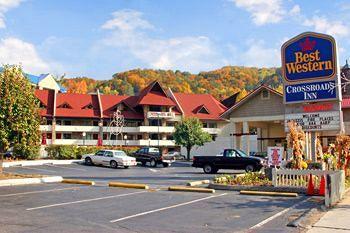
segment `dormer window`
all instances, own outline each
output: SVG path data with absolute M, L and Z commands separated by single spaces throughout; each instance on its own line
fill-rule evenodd
M 266 100 L 266 99 L 270 99 L 270 92 L 267 90 L 262 90 L 261 95 L 261 99 Z
M 209 110 L 203 105 L 199 107 L 197 111 L 197 113 L 208 114 L 210 114 Z
M 62 104 L 57 107 L 58 108 L 72 109 L 72 108 L 69 104 L 65 102 L 65 103 Z
M 39 108 L 42 109 L 46 109 L 48 107 L 40 101 L 40 103 Z
M 82 109 L 94 109 L 94 105 L 93 107 L 92 103 L 89 103 L 89 104 L 83 107 Z

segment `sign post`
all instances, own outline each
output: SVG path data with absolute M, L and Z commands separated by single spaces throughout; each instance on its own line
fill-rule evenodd
M 324 131 L 340 131 L 342 122 L 340 80 L 338 63 L 336 42 L 332 36 L 313 32 L 305 32 L 289 40 L 283 44 L 281 48 L 282 68 L 282 73 L 284 84 L 285 124 L 285 131 L 288 132 L 287 124 L 290 120 L 296 122 L 306 133 L 310 132 L 311 136 L 311 140 L 306 147 L 311 147 L 311 157 L 314 162 L 316 159 L 316 147 L 317 133 Z

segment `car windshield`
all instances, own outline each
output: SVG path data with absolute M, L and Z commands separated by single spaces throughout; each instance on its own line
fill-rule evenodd
M 243 151 L 239 149 L 237 151 L 240 156 L 243 157 L 248 157 L 248 155 Z
M 157 148 L 149 148 L 149 153 L 159 153 L 159 149 Z
M 125 152 L 123 151 L 117 151 L 119 152 L 114 152 L 114 155 L 117 156 L 127 156 Z

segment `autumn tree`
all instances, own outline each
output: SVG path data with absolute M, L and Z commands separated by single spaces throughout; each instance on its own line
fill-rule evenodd
M 296 164 L 295 163 L 296 168 L 301 169 L 302 169 L 302 165 L 304 150 L 305 134 L 300 126 L 297 125 L 296 122 L 292 121 L 288 123 L 289 132 L 287 136 L 288 147 L 292 149 L 293 153 L 293 158 Z
M 4 66 L 2 71 L 0 74 L 0 153 L 1 155 L 11 147 L 13 147 L 14 154 L 23 157 L 21 158 L 34 159 L 39 155 L 40 137 L 39 124 L 40 126 L 40 118 L 38 109 L 39 107 L 39 103 L 34 94 L 34 90 L 27 78 L 23 76 L 22 68 L 18 66 Z
M 175 131 L 173 135 L 176 144 L 182 146 L 184 146 L 187 150 L 187 160 L 190 160 L 190 155 L 191 149 L 195 146 L 203 146 L 205 142 L 209 142 L 211 141 L 211 137 L 209 133 L 205 132 L 202 128 L 202 124 L 199 120 L 198 118 L 184 118 L 183 121 L 175 126 Z
M 346 175 L 349 176 L 350 174 L 348 170 L 349 169 L 350 161 L 350 137 L 346 135 L 342 134 L 341 134 L 337 136 L 335 145 L 337 153 L 338 158 L 337 159 L 337 168 L 340 169 L 344 170 Z

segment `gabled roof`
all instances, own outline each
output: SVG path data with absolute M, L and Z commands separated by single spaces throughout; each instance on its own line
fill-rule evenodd
M 46 106 L 46 108 L 40 109 L 40 115 L 43 116 L 48 117 L 52 117 L 53 115 L 53 110 L 54 94 L 54 90 L 42 90 L 36 89 L 35 92 L 35 94 L 38 99 L 42 104 Z
M 126 104 L 124 105 L 128 108 L 126 111 L 122 111 L 122 115 L 127 119 L 143 119 L 143 115 L 144 114 L 135 112 L 133 108 L 130 104 L 134 102 L 132 97 L 115 95 L 107 95 L 101 94 L 101 101 L 103 112 L 103 117 L 106 118 L 110 118 L 113 114 L 114 111 L 115 113 L 115 108 L 120 104 Z M 131 102 L 129 101 L 128 103 L 127 99 L 128 101 L 131 97 Z
M 184 112 L 185 117 L 196 117 L 202 120 L 221 120 L 220 116 L 227 108 L 212 96 L 213 95 L 207 94 L 192 94 L 178 93 L 174 93 L 174 95 L 179 104 Z M 208 114 L 204 113 L 200 113 L 199 110 L 203 108 L 204 106 L 208 112 Z
M 265 89 L 282 97 L 283 97 L 283 94 L 263 84 L 259 86 L 247 95 L 233 106 L 223 113 L 222 112 L 221 117 L 224 117 L 231 113 L 232 111 L 240 106 L 257 94 L 262 90 Z
M 238 92 L 221 101 L 221 103 L 227 107 L 228 108 L 229 108 L 235 105 L 236 104 L 237 98 L 240 92 Z
M 94 118 L 98 118 L 100 117 L 98 99 L 96 94 L 83 94 L 63 93 L 57 93 L 56 95 L 56 117 L 71 117 Z M 59 106 L 65 103 L 72 107 L 70 108 L 57 108 Z M 90 104 L 90 102 L 93 106 L 93 109 L 83 108 L 86 106 Z
M 204 105 L 206 104 L 203 104 L 199 106 L 195 109 L 192 111 L 196 114 L 201 113 L 203 113 L 204 110 L 204 114 L 210 114 L 210 112 L 206 106 Z
M 173 106 L 177 105 L 174 102 L 167 94 L 159 83 L 158 81 L 154 81 L 151 83 L 145 88 L 141 91 L 135 104 L 135 106 L 140 105 L 149 105 L 168 106 Z

